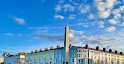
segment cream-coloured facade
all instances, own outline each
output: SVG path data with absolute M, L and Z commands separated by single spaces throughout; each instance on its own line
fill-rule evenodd
M 2 56 L 0 56 L 0 64 L 4 62 L 4 57 Z
M 88 59 L 86 61 L 90 63 L 88 64 L 124 64 L 124 54 L 123 56 L 122 52 L 118 53 L 116 52 L 118 51 L 112 52 L 111 48 L 109 51 L 106 51 L 106 48 L 103 48 L 103 50 L 100 50 L 98 46 L 95 48 L 97 49 L 89 48 L 87 44 L 85 47 L 80 47 L 72 46 L 73 50 L 73 53 L 72 50 L 70 50 L 71 52 L 70 51 L 69 55 L 74 57 L 69 57 L 72 58 L 74 60 L 74 64 L 80 64 L 81 59 Z M 77 56 L 76 58 L 75 56 L 76 54 Z
M 104 51 L 105 47 L 103 50 L 90 50 L 89 48 L 89 58 L 93 60 L 93 63 L 97 63 L 110 64 L 124 64 L 124 55 L 123 55 L 120 53 L 115 53 L 118 51 L 112 52 L 108 51 Z

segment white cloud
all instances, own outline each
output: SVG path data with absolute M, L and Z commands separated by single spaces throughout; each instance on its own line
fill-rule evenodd
M 112 49 L 116 49 L 117 50 L 118 49 L 120 51 L 124 51 L 124 46 L 123 48 L 124 42 L 123 44 L 124 39 L 122 38 L 124 38 L 124 34 L 122 33 L 124 33 L 124 29 L 118 31 L 117 32 L 109 33 L 104 37 L 107 37 L 116 38 L 117 40 L 110 43 L 109 46 L 107 43 L 108 48 L 110 46 L 112 46 Z
M 124 5 L 122 6 L 120 6 L 119 9 L 122 13 L 124 10 Z
M 82 25 L 84 27 L 88 27 L 88 23 L 80 23 L 77 25 L 81 26 Z
M 85 32 L 81 31 L 70 30 L 70 33 L 75 34 L 83 34 Z
M 124 22 L 120 25 L 123 26 L 124 26 Z
M 109 11 L 99 11 L 98 13 L 100 18 L 106 18 L 110 16 L 111 12 Z
M 118 22 L 113 19 L 108 20 L 108 22 L 112 24 L 117 24 Z
M 64 19 L 64 17 L 60 15 L 55 15 L 54 17 L 58 19 Z
M 63 7 L 65 12 L 68 11 L 74 11 L 75 10 L 75 6 L 73 6 L 70 4 L 65 4 Z
M 90 19 L 94 19 L 94 15 L 92 14 L 90 14 L 88 18 Z
M 63 39 L 64 36 L 58 36 L 47 34 L 42 34 L 34 36 L 35 40 L 36 39 L 46 40 L 54 42 L 59 42 L 59 43 L 64 41 L 64 37 Z M 69 39 L 70 43 L 77 43 L 78 42 L 79 43 L 81 41 L 79 37 L 75 36 L 75 35 L 79 34 L 80 35 L 84 33 L 85 32 L 81 31 L 70 30 L 69 35 L 70 38 Z
M 13 18 L 18 24 L 22 25 L 26 24 L 25 20 L 23 18 L 19 18 L 14 16 Z
M 117 14 L 113 17 L 116 19 L 120 19 L 121 18 L 121 14 Z
M 73 0 L 70 0 L 68 1 L 74 5 L 79 5 L 79 3 L 77 3 L 77 2 Z
M 81 41 L 79 37 L 78 36 L 74 36 L 79 34 L 80 34 L 80 35 L 84 33 L 85 32 L 81 31 L 70 30 L 69 32 L 70 42 L 73 43 L 78 43 L 76 42 L 80 43 Z
M 95 0 L 96 5 L 98 10 L 98 14 L 100 18 L 108 18 L 110 16 L 111 12 L 111 11 L 113 8 L 115 4 L 116 6 L 118 1 L 114 0 L 108 0 L 104 1 L 100 0 Z
M 54 42 L 63 42 L 64 41 L 64 37 L 63 39 L 64 36 L 58 36 L 47 34 L 41 34 L 39 35 L 35 35 L 34 38 L 37 39 L 46 40 Z M 82 31 L 70 30 L 69 33 L 70 40 L 68 40 L 72 43 L 74 43 L 79 42 L 80 38 L 75 36 L 76 35 L 78 34 L 79 35 L 83 34 L 85 32 Z
M 121 25 L 120 23 L 119 26 L 124 26 L 124 21 Z
M 81 13 L 85 13 L 89 11 L 90 9 L 90 5 L 85 5 L 82 4 L 79 6 L 79 10 Z
M 14 36 L 14 34 L 9 33 L 5 33 L 5 35 L 10 36 Z
M 112 12 L 114 16 L 115 19 L 120 19 L 121 17 L 121 13 L 124 12 L 124 6 L 120 6 L 118 9 L 114 9 Z
M 61 5 L 56 5 L 55 10 L 56 11 L 60 11 L 61 9 Z
M 22 34 L 15 34 L 9 33 L 5 33 L 5 35 L 10 36 L 21 37 L 22 37 Z
M 115 4 L 118 4 L 115 2 L 119 2 L 116 0 L 106 0 L 106 7 L 112 9 L 113 8 Z
M 86 42 L 90 44 L 95 44 L 104 45 L 114 41 L 118 40 L 118 38 L 109 38 L 107 39 L 95 36 L 85 37 L 87 36 L 84 37 L 83 35 L 82 40 L 84 40 L 84 42 Z
M 104 22 L 103 21 L 100 21 L 98 22 L 99 28 L 104 28 Z
M 69 19 L 71 19 L 71 20 L 76 18 L 76 15 L 75 14 L 71 14 L 70 16 L 69 14 Z
M 96 2 L 101 2 L 103 0 L 93 0 Z
M 120 10 L 118 9 L 115 9 L 111 12 L 115 15 L 120 13 Z
M 116 30 L 117 29 L 113 26 L 111 26 L 107 28 L 104 30 L 107 32 L 112 32 Z
M 61 0 L 57 2 L 60 4 L 64 3 L 64 0 Z
M 107 3 L 103 2 L 98 2 L 97 5 L 97 9 L 100 11 L 104 11 L 106 7 L 105 4 Z

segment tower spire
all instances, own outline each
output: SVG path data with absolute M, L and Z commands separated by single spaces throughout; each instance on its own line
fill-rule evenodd
M 68 23 L 66 23 L 67 28 L 68 27 Z
M 69 28 L 67 23 L 66 22 L 65 31 L 64 44 L 65 57 L 65 64 L 69 64 Z

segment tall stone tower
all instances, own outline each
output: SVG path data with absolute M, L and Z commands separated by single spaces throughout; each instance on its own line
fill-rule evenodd
M 68 24 L 66 24 L 65 29 L 65 31 L 64 41 L 64 45 L 65 57 L 65 63 L 63 64 L 69 64 L 69 29 Z

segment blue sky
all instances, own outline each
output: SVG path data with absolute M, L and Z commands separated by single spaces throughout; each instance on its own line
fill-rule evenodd
M 26 52 L 30 52 L 32 50 L 39 50 L 40 48 L 44 49 L 46 47 L 50 48 L 51 46 L 56 47 L 56 45 L 58 45 L 63 46 L 63 42 L 64 30 L 65 24 L 68 23 L 70 30 L 69 32 L 70 42 L 72 45 L 81 46 L 85 46 L 85 44 L 89 44 L 89 46 L 94 48 L 99 45 L 101 49 L 102 48 L 105 47 L 108 49 L 113 48 L 111 49 L 116 50 L 124 52 L 124 39 L 123 41 L 124 35 L 124 8 L 124 0 L 60 0 L 35 0 L 37 1 L 31 0 L 4 0 L 0 2 L 0 45 L 0 55 L 1 55 L 6 51 L 10 53 Z

